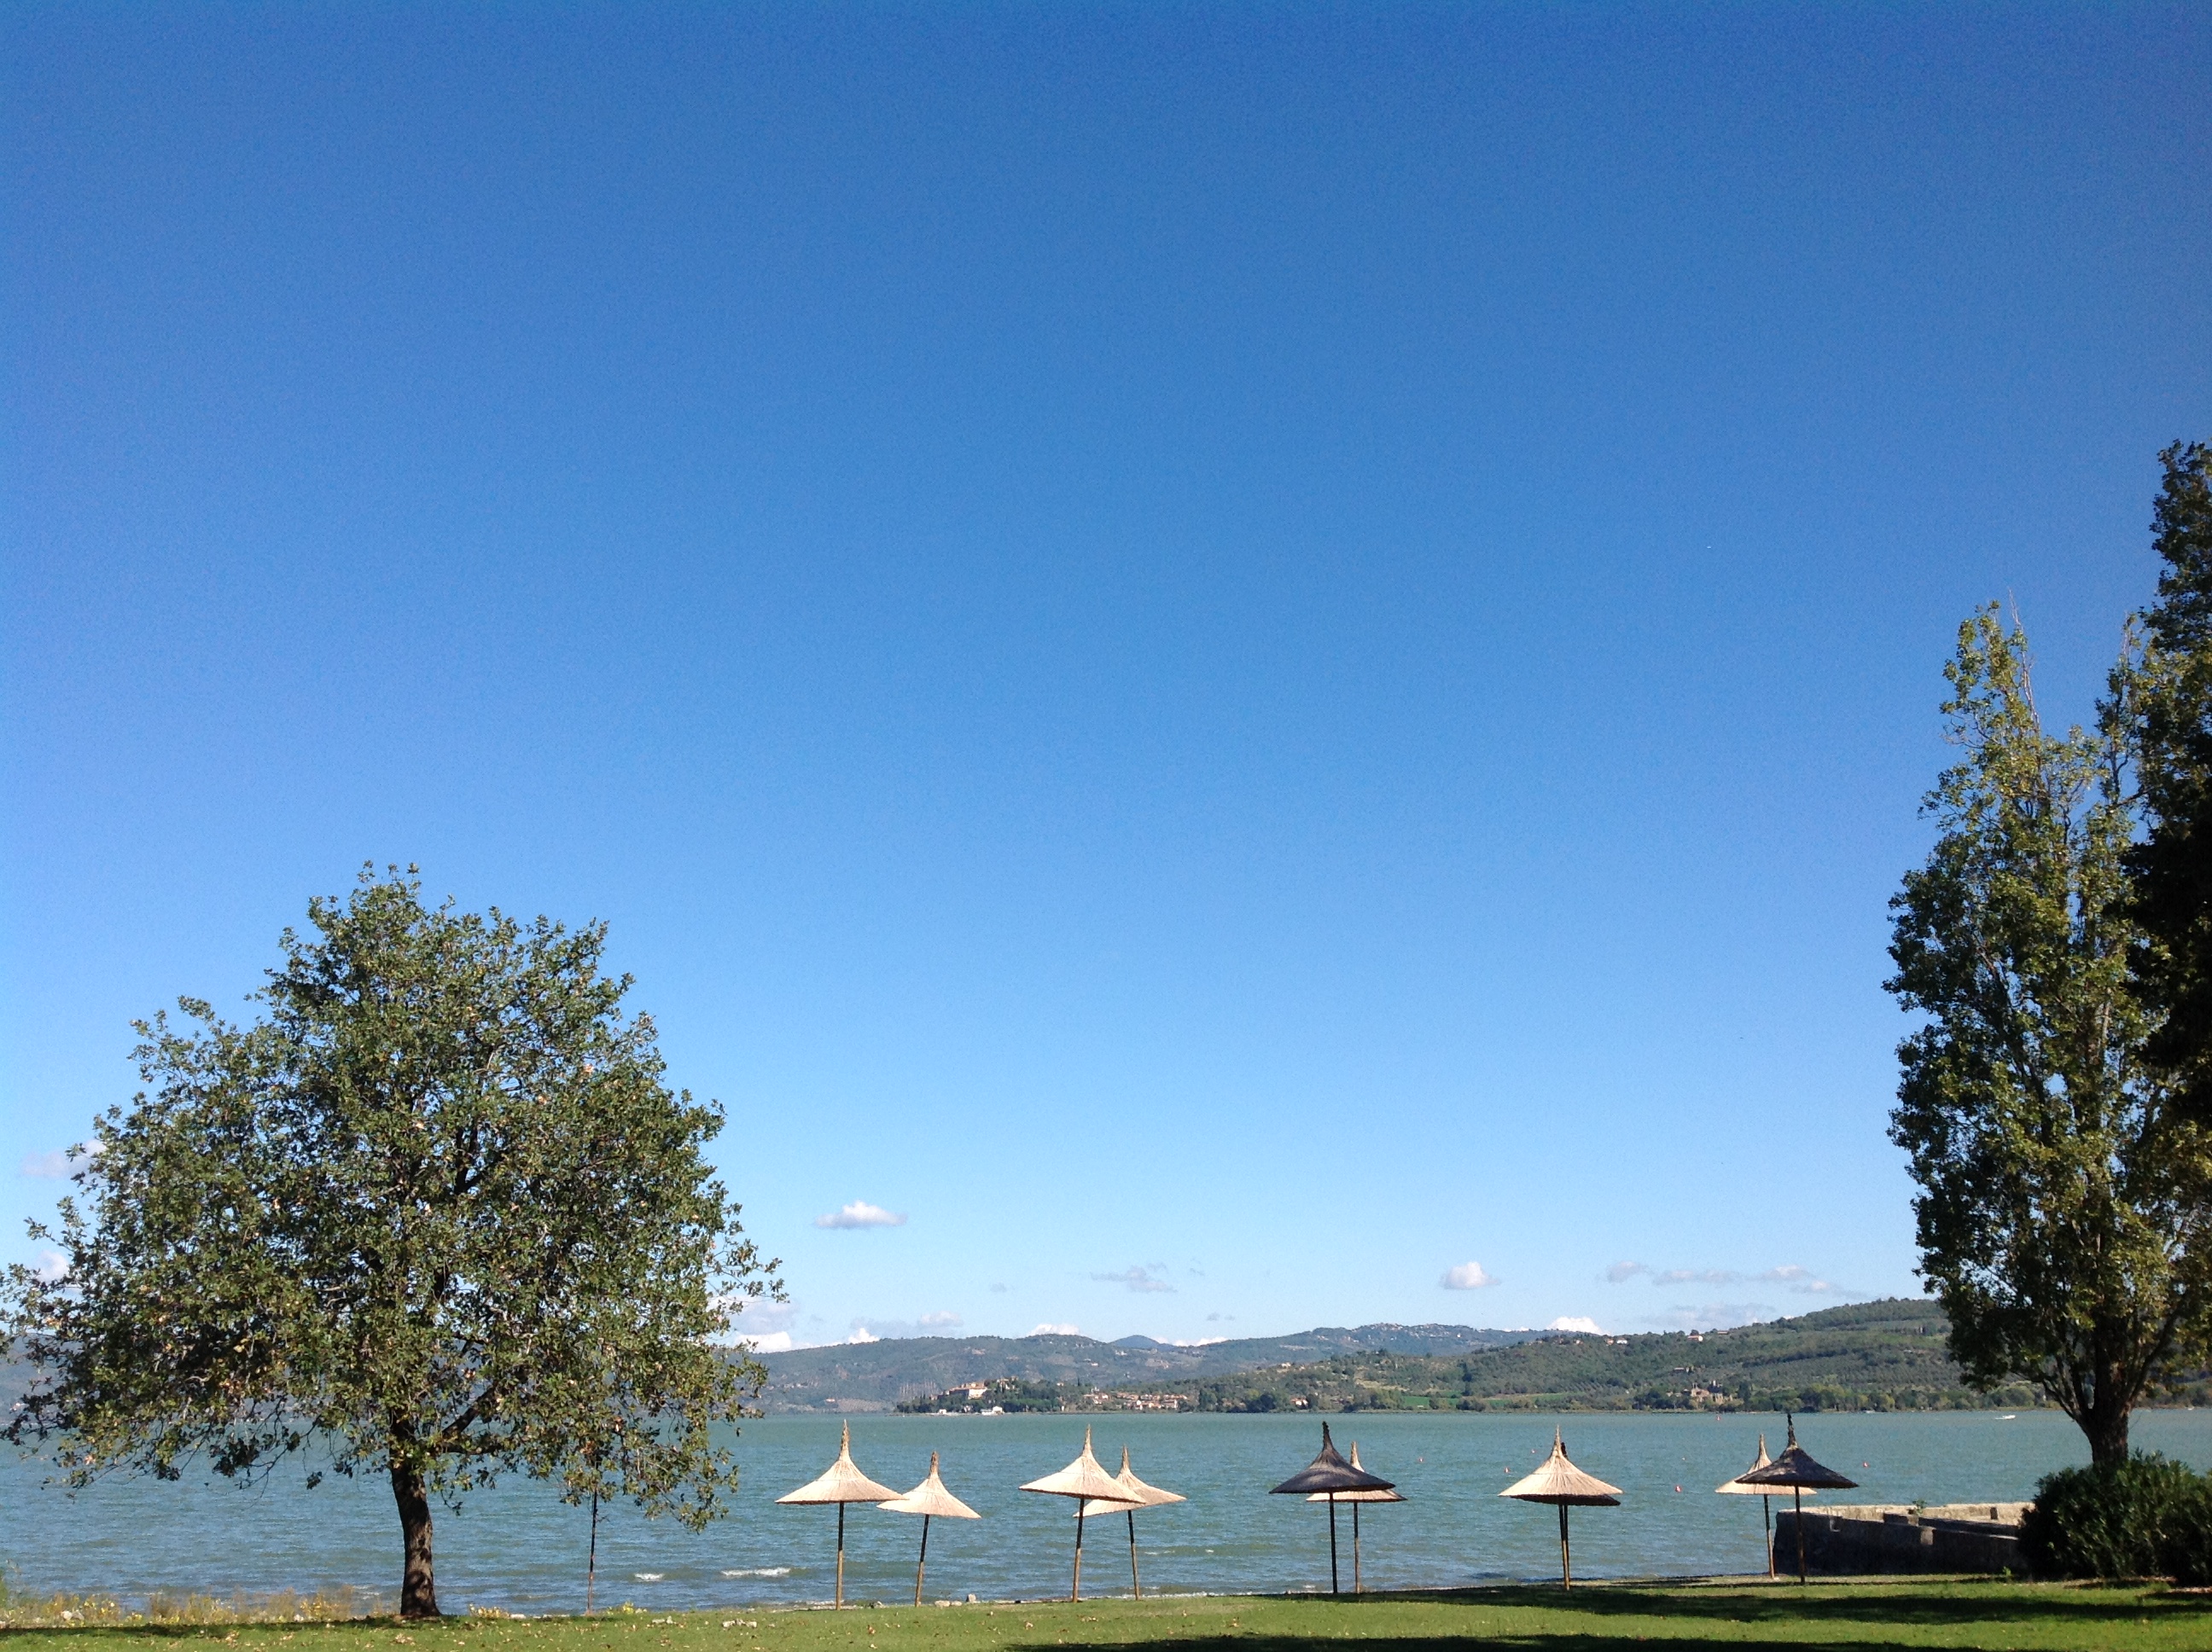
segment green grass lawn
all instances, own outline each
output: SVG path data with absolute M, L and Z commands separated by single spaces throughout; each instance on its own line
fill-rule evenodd
M 1665 1642 L 1676 1647 L 2052 1649 L 2202 1649 L 2212 1652 L 2212 1599 L 2143 1588 L 2081 1588 L 1990 1582 L 1864 1582 L 1798 1586 L 1741 1583 L 1586 1586 L 1565 1595 L 1555 1588 L 1522 1587 L 1358 1599 L 1235 1597 L 830 1611 L 753 1610 L 671 1614 L 619 1612 L 587 1619 L 456 1619 L 429 1625 L 368 1619 L 328 1625 L 267 1623 L 0 1629 L 12 1652 L 112 1652 L 185 1642 L 292 1652 L 1048 1652 L 1160 1645 L 1200 1652 L 1322 1652 L 1322 1643 L 1356 1640 L 1379 1652 L 1423 1652 L 1446 1647 L 1544 1648 L 1545 1652 L 1590 1652 Z

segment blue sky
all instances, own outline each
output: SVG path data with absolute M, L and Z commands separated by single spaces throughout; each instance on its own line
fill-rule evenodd
M 1882 993 L 1887 898 L 1927 841 L 1915 806 L 1940 764 L 1940 665 L 1965 612 L 2008 598 L 2033 630 L 2047 713 L 2080 717 L 2154 572 L 2146 526 L 2160 445 L 2212 434 L 2211 27 L 2191 7 L 26 7 L 0 20 L 5 365 L 0 1219 L 51 1207 L 52 1156 L 132 1088 L 127 1022 L 189 992 L 236 1008 L 313 893 L 342 890 L 362 862 L 419 862 L 433 894 L 609 924 L 679 1082 L 729 1108 L 720 1163 L 796 1299 L 767 1330 L 804 1342 L 939 1327 L 1208 1338 L 1375 1320 L 1710 1325 L 1914 1288 L 1907 1181 L 1883 1131 L 1902 1019 Z

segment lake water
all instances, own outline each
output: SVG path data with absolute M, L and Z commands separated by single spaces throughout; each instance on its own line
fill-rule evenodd
M 1758 1499 L 1714 1496 L 1712 1487 L 1749 1465 L 1760 1431 L 1778 1452 L 1784 1432 L 1778 1415 L 1363 1416 L 1331 1418 L 1340 1449 L 1357 1438 L 1368 1468 L 1397 1482 L 1409 1501 L 1363 1513 L 1364 1576 L 1370 1587 L 1407 1588 L 1556 1575 L 1556 1515 L 1495 1495 L 1546 1455 L 1557 1420 L 1579 1466 L 1623 1487 L 1624 1504 L 1572 1516 L 1577 1576 L 1613 1576 L 1747 1571 L 1763 1564 Z M 307 1491 L 297 1470 L 252 1491 L 222 1484 L 112 1482 L 76 1497 L 43 1487 L 41 1465 L 10 1454 L 0 1462 L 0 1518 L 12 1580 L 20 1587 L 140 1597 L 158 1588 L 247 1594 L 340 1585 L 396 1597 L 399 1534 L 386 1485 L 332 1481 Z M 1140 1566 L 1146 1591 L 1274 1592 L 1328 1587 L 1326 1510 L 1266 1490 L 1309 1462 L 1319 1445 L 1319 1419 L 1286 1416 L 1118 1415 L 1095 1419 L 1097 1455 L 1113 1469 L 1127 1443 L 1138 1474 L 1190 1500 L 1137 1515 Z M 773 1497 L 815 1477 L 835 1457 L 839 1422 L 827 1418 L 771 1418 L 746 1424 L 735 1447 L 744 1480 L 732 1515 L 697 1534 L 622 1508 L 602 1511 L 598 1603 L 663 1609 L 796 1604 L 828 1598 L 833 1572 L 836 1509 L 775 1506 Z M 931 1522 L 929 1597 L 1038 1598 L 1066 1591 L 1074 1519 L 1067 1501 L 1015 1489 L 1070 1461 L 1083 1443 L 1082 1418 L 867 1417 L 853 1420 L 855 1460 L 872 1478 L 903 1490 L 921 1480 L 937 1449 L 947 1485 L 984 1518 Z M 1810 1416 L 1800 1438 L 1817 1458 L 1863 1482 L 1827 1501 L 1938 1503 L 2025 1498 L 2042 1473 L 2087 1460 L 2079 1430 L 2057 1412 Z M 534 1613 L 581 1607 L 588 1515 L 519 1480 L 436 1518 L 440 1600 L 448 1612 L 477 1605 Z M 920 1520 L 857 1506 L 848 1512 L 848 1601 L 910 1600 Z M 2212 1469 L 2212 1411 L 2139 1412 L 2135 1443 Z M 1085 1593 L 1127 1592 L 1127 1527 L 1115 1516 L 1086 1524 Z M 1350 1588 L 1350 1510 L 1340 1510 L 1346 1588 Z

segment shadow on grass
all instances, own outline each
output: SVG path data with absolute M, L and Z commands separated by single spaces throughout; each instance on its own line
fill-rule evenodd
M 1469 1646 L 1540 1649 L 1542 1652 L 1606 1652 L 1641 1643 L 1740 1652 L 1864 1652 L 1872 1646 L 1979 1647 L 2028 1625 L 2052 1633 L 2051 1644 L 2105 1649 L 2153 1640 L 2170 1645 L 2172 1626 L 2203 1625 L 2212 1646 L 2212 1601 L 2135 1590 L 1954 1587 L 1938 1589 L 1844 1586 L 1666 1588 L 1629 1585 L 1559 1589 L 1511 1586 L 1369 1597 L 1360 1602 L 1301 1597 L 1278 1604 L 1316 1609 L 1311 1631 L 1257 1629 L 1224 1636 L 1197 1623 L 1180 1635 L 1164 1624 L 1129 1637 L 1015 1641 L 1006 1652 L 1128 1652 L 1133 1644 L 1166 1644 L 1177 1652 L 1320 1652 L 1322 1643 L 1355 1640 L 1363 1652 L 1465 1652 Z M 1471 1607 L 1464 1625 L 1440 1625 L 1437 1634 L 1391 1633 L 1386 1619 L 1365 1632 L 1358 1620 L 1364 1609 L 1395 1604 Z
M 1933 1652 L 1978 1652 L 1985 1643 L 1917 1639 L 1911 1643 L 1885 1643 L 1860 1637 L 1840 1640 L 1802 1637 L 1779 1640 L 1756 1633 L 1722 1637 L 1692 1633 L 1650 1638 L 1638 1635 L 1508 1629 L 1439 1637 L 1354 1637 L 1361 1652 L 1468 1652 L 1470 1648 L 1528 1649 L 1529 1652 L 1623 1652 L 1623 1649 L 1662 1647 L 1680 1652 L 1863 1652 L 1884 1644 L 1908 1644 Z M 1172 1639 L 1174 1652 L 1316 1652 L 1321 1640 L 1284 1636 L 1241 1635 L 1224 1637 Z M 1070 1642 L 1016 1646 L 1010 1652 L 1127 1652 L 1128 1643 Z M 2126 1642 L 2083 1643 L 2101 1649 L 2126 1647 Z M 1330 1643 L 1341 1645 L 1340 1637 L 1329 1637 Z
M 1556 1588 L 1510 1586 L 1396 1597 L 1543 1611 L 1559 1617 L 1597 1620 L 1644 1617 L 1741 1625 L 1845 1625 L 1929 1628 L 1986 1624 L 2134 1623 L 2148 1616 L 2156 1621 L 2202 1621 L 2212 1629 L 2212 1607 L 2203 1597 L 2172 1595 L 2128 1588 L 1967 1584 L 1931 1588 L 1877 1582 L 1696 1588 L 1591 1584 L 1565 1592 Z
M 163 1641 L 197 1641 L 218 1645 L 243 1630 L 269 1643 L 310 1631 L 400 1633 L 430 1632 L 472 1625 L 479 1621 L 456 1614 L 435 1620 L 410 1620 L 392 1616 L 304 1620 L 251 1619 L 193 1621 L 159 1621 L 139 1619 L 107 1623 L 75 1624 L 64 1623 L 0 1624 L 0 1643 L 30 1637 L 67 1637 L 71 1645 L 103 1646 Z M 314 1652 L 315 1641 L 299 1642 L 300 1652 Z

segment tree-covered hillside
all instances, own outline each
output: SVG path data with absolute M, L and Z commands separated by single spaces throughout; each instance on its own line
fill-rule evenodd
M 1379 1323 L 1353 1327 L 1322 1327 L 1284 1337 L 1230 1339 L 1193 1345 L 1171 1345 L 1138 1336 L 1109 1344 L 1079 1335 L 911 1338 L 840 1345 L 764 1355 L 772 1379 L 763 1402 L 772 1411 L 881 1407 L 973 1382 L 1009 1379 L 1029 1384 L 1155 1388 L 1199 1381 L 1264 1366 L 1305 1364 L 1356 1351 L 1379 1349 L 1407 1355 L 1449 1356 L 1504 1346 L 1542 1333 L 1446 1325 Z
M 1307 1367 L 1224 1378 L 1196 1386 L 1194 1406 L 1205 1410 L 1559 1409 L 1938 1409 L 2036 1403 L 2024 1386 L 1982 1395 L 1964 1386 L 1945 1349 L 1946 1323 L 1931 1303 L 1893 1299 L 1723 1331 L 1614 1337 L 1563 1335 L 1455 1359 L 1414 1358 L 1383 1354 L 1341 1356 Z
M 1926 1301 L 1889 1299 L 1726 1331 L 1610 1336 L 1559 1333 L 1456 1357 L 1405 1355 L 1376 1349 L 1181 1383 L 1007 1381 L 980 1396 L 960 1390 L 910 1398 L 903 1409 L 1152 1409 L 1171 1397 L 1181 1409 L 1231 1412 L 1407 1410 L 1877 1410 L 2030 1406 L 2039 1401 L 2026 1387 L 2011 1386 L 1984 1394 L 1966 1388 L 1944 1348 L 1946 1327 L 1939 1309 Z M 2169 1397 L 2193 1397 L 2202 1382 L 2178 1386 Z

